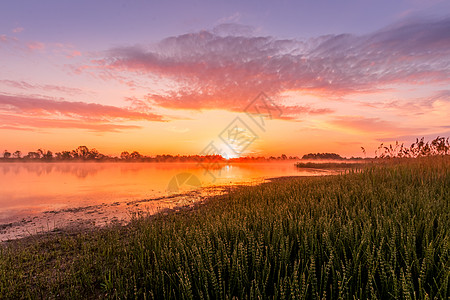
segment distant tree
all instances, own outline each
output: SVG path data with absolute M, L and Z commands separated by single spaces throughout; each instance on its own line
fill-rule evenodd
M 98 158 L 100 154 L 98 150 L 94 148 L 90 150 L 89 151 L 87 155 L 87 158 L 90 159 L 96 159 Z
M 61 159 L 66 160 L 67 160 L 72 158 L 71 152 L 69 151 L 62 151 L 61 154 Z
M 51 151 L 47 151 L 47 152 L 43 154 L 43 159 L 48 160 L 52 159 L 53 157 L 53 153 Z
M 21 158 L 21 151 L 17 150 L 13 153 L 13 157 L 18 159 Z
M 120 158 L 123 160 L 125 160 L 130 159 L 130 155 L 128 151 L 124 151 L 120 154 Z
M 281 157 L 282 160 L 286 160 L 287 158 L 288 157 L 284 154 L 282 154 Z
M 78 158 L 87 159 L 89 155 L 89 151 L 88 147 L 84 146 L 79 146 L 75 151 L 77 155 Z
M 28 152 L 28 155 L 27 153 L 26 158 L 33 159 L 38 159 L 40 158 L 40 154 L 36 152 Z
M 131 159 L 138 159 L 142 157 L 142 156 L 139 152 L 135 151 L 133 151 L 130 155 Z
M 45 149 L 40 148 L 34 153 L 37 153 L 38 157 L 39 158 L 43 159 L 48 160 L 52 158 L 53 158 L 53 154 L 50 150 L 46 151 Z
M 336 160 L 340 160 L 345 159 L 339 155 L 335 153 L 308 153 L 310 154 L 303 155 L 302 159 L 323 159 Z
M 38 151 L 37 152 L 39 156 L 39 158 L 42 158 L 44 155 L 45 150 L 44 150 L 40 148 L 36 150 Z
M 6 160 L 7 159 L 11 157 L 11 153 L 6 150 L 4 150 L 3 156 Z
M 101 153 L 99 153 L 97 157 L 98 161 L 99 160 L 109 159 L 110 157 Z

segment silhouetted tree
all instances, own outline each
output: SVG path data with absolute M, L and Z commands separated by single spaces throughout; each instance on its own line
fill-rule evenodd
M 47 152 L 43 154 L 43 159 L 48 160 L 52 159 L 53 157 L 53 153 L 51 151 L 47 151 Z
M 141 154 L 139 152 L 135 151 L 133 151 L 130 155 L 131 159 L 137 159 L 141 158 Z
M 69 151 L 62 151 L 61 154 L 61 159 L 66 160 L 67 160 L 72 158 L 71 152 Z
M 130 155 L 128 151 L 124 151 L 120 154 L 120 158 L 124 160 L 126 160 L 130 158 Z
M 87 159 L 89 154 L 89 150 L 88 147 L 84 146 L 80 146 L 74 151 L 78 154 L 77 155 L 78 158 Z
M 89 151 L 87 155 L 87 158 L 90 159 L 96 159 L 98 158 L 100 154 L 98 150 L 94 148 L 90 150 Z
M 26 158 L 31 159 L 38 159 L 40 158 L 40 154 L 36 152 L 28 152 L 28 155 L 27 153 Z
M 3 156 L 6 160 L 7 159 L 11 157 L 11 153 L 6 150 L 4 150 Z
M 18 150 L 13 153 L 13 157 L 18 159 L 21 158 L 21 151 Z
M 42 158 L 44 156 L 44 152 L 46 152 L 42 149 L 41 148 L 37 149 L 37 152 L 39 156 L 39 158 Z
M 308 153 L 310 154 L 303 155 L 302 159 L 323 159 L 336 160 L 340 160 L 345 159 L 339 155 L 335 153 Z

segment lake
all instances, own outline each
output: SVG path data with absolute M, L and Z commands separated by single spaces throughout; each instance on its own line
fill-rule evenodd
M 244 163 L 222 164 L 207 170 L 197 163 L 115 163 L 81 162 L 65 163 L 60 162 L 48 163 L 0 163 L 0 241 L 45 231 L 82 224 L 104 225 L 113 222 L 126 222 L 135 214 L 144 212 L 152 214 L 162 210 L 191 204 L 204 198 L 224 191 L 224 187 L 240 184 L 258 184 L 271 177 L 290 176 L 313 176 L 330 174 L 332 171 L 316 170 L 301 170 L 295 167 L 293 161 L 282 162 Z

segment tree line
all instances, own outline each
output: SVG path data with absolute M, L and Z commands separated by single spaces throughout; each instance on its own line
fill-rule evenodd
M 311 153 L 303 155 L 302 159 L 308 160 L 311 159 L 316 160 L 314 159 L 338 160 L 342 160 L 346 158 L 344 158 L 338 154 L 334 153 Z
M 128 161 L 151 162 L 175 162 L 206 161 L 210 162 L 233 161 L 239 162 L 244 161 L 256 161 L 279 160 L 299 160 L 299 156 L 288 156 L 284 154 L 278 157 L 272 156 L 268 158 L 261 156 L 255 157 L 253 156 L 227 159 L 219 155 L 171 155 L 167 154 L 152 156 L 147 156 L 142 154 L 137 151 L 124 151 L 118 156 L 112 156 L 103 154 L 94 148 L 90 149 L 86 146 L 80 146 L 73 150 L 57 152 L 55 153 L 49 150 L 39 149 L 29 152 L 24 156 L 20 150 L 18 150 L 12 153 L 6 150 L 3 153 L 3 158 L 0 157 L 0 161 L 85 161 Z
M 219 155 L 209 155 L 205 156 L 197 155 L 171 155 L 167 154 L 163 155 L 149 156 L 143 155 L 136 151 L 129 152 L 124 150 L 118 157 L 103 154 L 94 148 L 89 149 L 87 146 L 80 146 L 73 150 L 53 153 L 49 150 L 39 149 L 29 152 L 24 156 L 20 150 L 11 153 L 5 149 L 3 152 L 3 158 L 0 157 L 0 161 L 70 161 L 131 161 L 154 162 L 180 162 L 199 161 L 220 162 L 222 161 L 235 162 L 268 161 L 279 160 L 300 160 L 299 156 L 288 156 L 284 154 L 280 156 L 271 156 L 267 158 L 262 156 L 255 157 L 251 156 L 227 159 Z M 386 146 L 382 143 L 375 152 L 375 158 L 412 158 L 425 156 L 442 155 L 450 155 L 450 138 L 438 137 L 430 142 L 425 142 L 424 138 L 418 139 L 408 147 L 398 142 L 393 145 Z M 348 159 L 335 153 L 310 153 L 302 156 L 303 160 L 345 160 Z M 366 155 L 365 147 L 361 147 L 363 153 Z M 363 159 L 360 157 L 353 157 L 349 159 Z

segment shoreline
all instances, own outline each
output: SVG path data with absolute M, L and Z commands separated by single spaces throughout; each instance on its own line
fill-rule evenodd
M 150 216 L 188 206 L 197 201 L 202 201 L 206 197 L 201 195 L 201 191 L 194 190 L 177 194 L 137 200 L 98 204 L 86 206 L 71 207 L 67 208 L 45 211 L 37 215 L 33 216 L 24 217 L 20 220 L 12 222 L 0 224 L 0 244 L 32 237 L 61 232 L 70 232 L 79 228 L 89 231 L 115 225 L 126 226 L 135 215 L 143 215 Z M 11 237 L 3 240 L 2 236 Z M 190 199 L 193 203 L 188 203 Z
M 65 208 L 58 210 L 50 210 L 44 211 L 41 215 L 25 217 L 18 221 L 0 224 L 0 245 L 7 243 L 49 235 L 60 234 L 69 234 L 86 232 L 90 232 L 112 226 L 120 226 L 125 227 L 129 225 L 133 218 L 138 217 L 150 218 L 171 213 L 190 210 L 208 202 L 212 199 L 229 193 L 233 190 L 242 187 L 262 185 L 278 181 L 314 177 L 323 177 L 337 175 L 335 174 L 321 174 L 323 175 L 304 176 L 306 175 L 270 177 L 247 182 L 240 182 L 230 185 L 205 186 L 198 189 L 188 191 L 171 195 L 135 200 L 76 207 Z M 17 229 L 16 233 L 9 235 L 13 238 L 3 239 L 1 237 L 9 229 L 13 229 Z M 150 212 L 146 205 L 155 203 L 162 204 Z M 32 231 L 27 225 L 29 224 L 36 224 L 36 226 L 32 226 Z M 112 208 L 117 208 L 117 210 L 107 211 Z M 164 207 L 163 203 L 169 204 Z M 61 215 L 63 218 L 56 218 Z M 71 215 L 82 214 L 77 216 Z
M 75 232 L 93 231 L 111 226 L 127 226 L 133 218 L 138 217 L 150 218 L 160 214 L 175 213 L 181 210 L 189 210 L 193 207 L 203 203 L 210 199 L 227 193 L 236 188 L 244 186 L 253 186 L 254 182 L 241 182 L 231 185 L 204 186 L 200 188 L 184 192 L 151 198 L 83 206 L 44 211 L 39 215 L 24 217 L 20 220 L 0 224 L 0 245 L 6 243 L 40 236 Z M 12 238 L 2 239 L 2 235 L 10 236 Z M 15 230 L 17 232 L 8 234 L 8 230 Z M 34 225 L 30 228 L 29 224 Z M 259 182 L 258 185 L 265 182 Z

